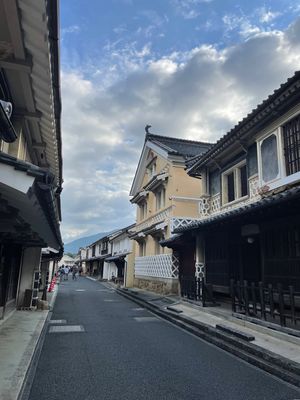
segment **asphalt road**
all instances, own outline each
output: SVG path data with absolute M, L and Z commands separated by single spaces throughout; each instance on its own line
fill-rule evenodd
M 289 385 L 184 331 L 140 308 L 134 303 L 122 297 L 102 284 L 80 277 L 78 281 L 70 281 L 61 283 L 51 320 L 66 320 L 66 326 L 82 326 L 83 332 L 50 332 L 56 324 L 49 324 L 29 396 L 29 400 L 110 400 L 114 399 L 131 400 L 263 400 L 285 400 L 300 399 L 300 392 Z

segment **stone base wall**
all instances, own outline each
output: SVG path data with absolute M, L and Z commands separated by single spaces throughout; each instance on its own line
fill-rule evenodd
M 172 294 L 176 294 L 177 296 L 179 289 L 179 283 L 177 279 L 169 279 L 149 277 L 150 278 L 141 277 L 143 278 L 135 277 L 134 280 L 134 287 L 141 289 L 150 291 L 166 295 Z

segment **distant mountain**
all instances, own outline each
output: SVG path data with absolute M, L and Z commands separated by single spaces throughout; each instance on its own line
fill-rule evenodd
M 80 247 L 85 247 L 90 244 L 91 244 L 99 239 L 100 239 L 110 233 L 111 232 L 101 232 L 103 233 L 99 233 L 89 236 L 82 237 L 72 241 L 73 242 L 68 243 L 64 245 L 64 254 L 68 253 L 77 254 Z

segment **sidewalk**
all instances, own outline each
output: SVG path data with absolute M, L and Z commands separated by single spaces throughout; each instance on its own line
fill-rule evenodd
M 1 365 L 0 372 L 0 400 L 16 400 L 18 397 L 28 370 L 46 320 L 50 310 L 16 311 L 12 312 L 10 316 L 0 324 L 0 361 Z M 49 302 L 51 308 L 55 300 L 57 289 L 57 285 L 53 293 L 47 293 Z
M 129 289 L 123 288 L 116 291 L 123 295 L 142 305 L 166 319 L 234 354 L 300 387 L 300 337 L 279 331 L 251 322 L 233 316 L 231 310 L 218 307 L 203 307 L 188 302 L 177 296 L 165 296 L 135 288 Z M 247 341 L 237 335 L 242 334 L 255 338 L 251 341 Z M 226 332 L 216 328 L 216 325 L 221 325 L 230 330 Z

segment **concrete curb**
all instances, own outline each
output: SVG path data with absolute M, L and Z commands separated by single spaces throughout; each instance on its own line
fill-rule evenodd
M 262 349 L 256 345 L 245 341 L 227 333 L 218 330 L 206 324 L 194 320 L 188 317 L 165 310 L 140 298 L 136 295 L 125 289 L 116 289 L 117 293 L 131 300 L 172 323 L 192 333 L 208 342 L 213 344 L 258 367 L 268 372 L 297 387 L 300 387 L 300 368 L 299 364 L 265 349 Z

